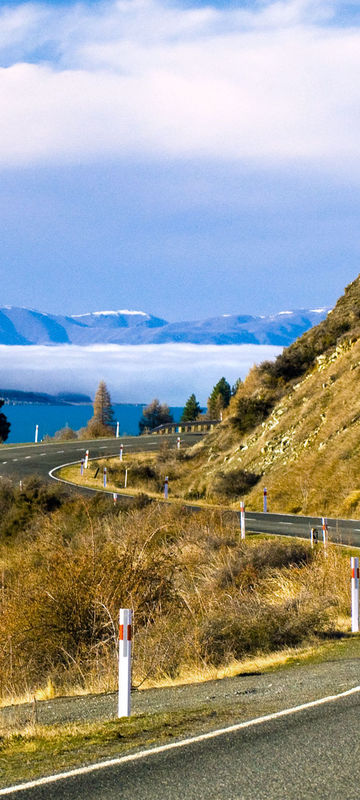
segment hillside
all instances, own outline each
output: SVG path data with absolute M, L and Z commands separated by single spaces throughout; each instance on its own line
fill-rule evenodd
M 360 447 L 360 275 L 346 290 L 326 319 L 298 339 L 272 363 L 268 362 L 253 368 L 233 399 L 227 417 L 217 430 L 193 451 L 192 475 L 197 475 L 188 482 L 187 495 L 233 499 L 246 496 L 247 507 L 261 510 L 263 485 L 268 489 L 269 510 L 296 513 L 330 514 L 357 517 L 360 512 L 360 486 L 359 469 Z
M 34 392 L 0 388 L 0 398 L 4 400 L 6 404 L 24 404 L 63 405 L 69 405 L 88 404 L 92 402 L 91 398 L 87 395 L 73 392 L 63 392 L 56 395 L 52 395 L 45 393 Z

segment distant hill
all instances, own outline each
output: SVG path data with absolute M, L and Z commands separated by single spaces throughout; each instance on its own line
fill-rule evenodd
M 0 345 L 59 345 L 70 344 L 84 346 L 99 344 L 127 344 L 132 345 L 149 344 L 182 343 L 226 345 L 233 344 L 253 344 L 287 346 L 303 333 L 325 318 L 330 309 L 322 308 L 307 310 L 283 311 L 267 316 L 233 315 L 228 314 L 204 320 L 169 323 L 164 320 L 141 311 L 120 310 L 116 311 L 102 311 L 70 316 L 52 315 L 30 309 L 14 307 L 1 307 L 0 312 Z
M 0 398 L 12 403 L 29 403 L 49 405 L 68 405 L 89 404 L 92 402 L 90 397 L 87 395 L 76 393 L 60 393 L 56 395 L 52 395 L 44 393 L 29 392 L 18 390 L 4 389 L 0 389 Z
M 273 362 L 266 362 L 252 369 L 232 400 L 225 419 L 212 434 L 194 448 L 194 460 L 187 479 L 186 496 L 238 500 L 245 498 L 248 509 L 262 510 L 263 486 L 267 488 L 269 511 L 340 516 L 360 518 L 360 487 L 359 470 L 360 448 L 360 275 L 346 290 L 326 319 L 296 340 Z

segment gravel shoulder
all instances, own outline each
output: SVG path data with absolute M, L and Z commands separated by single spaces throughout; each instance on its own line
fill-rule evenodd
M 195 709 L 201 707 L 237 711 L 240 719 L 258 715 L 307 702 L 326 695 L 341 692 L 360 683 L 360 647 L 348 647 L 346 642 L 339 642 L 338 647 L 344 646 L 337 659 L 330 659 L 317 664 L 296 664 L 261 673 L 247 674 L 194 684 L 138 691 L 132 692 L 132 714 L 137 715 Z M 103 721 L 116 718 L 117 712 L 117 693 L 56 698 L 36 703 L 36 709 L 33 703 L 9 706 L 0 709 L 0 727 L 18 729 L 29 724 L 50 725 L 77 722 Z M 351 640 L 358 645 L 360 640 Z

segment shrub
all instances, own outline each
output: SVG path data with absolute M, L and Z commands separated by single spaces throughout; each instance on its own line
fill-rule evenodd
M 218 511 L 200 511 L 196 514 L 177 506 L 161 506 L 141 497 L 142 510 L 120 505 L 114 508 L 110 498 L 97 496 L 89 501 L 80 496 L 60 499 L 60 505 L 50 512 L 48 489 L 35 481 L 27 488 L 29 516 L 21 522 L 20 539 L 0 542 L 1 571 L 0 660 L 0 694 L 4 697 L 36 690 L 51 681 L 57 693 L 81 686 L 89 690 L 114 689 L 116 685 L 117 623 L 119 606 L 134 609 L 134 684 L 148 678 L 155 682 L 165 675 L 176 677 L 182 670 L 200 668 L 204 663 L 224 665 L 234 657 L 300 643 L 313 632 L 326 631 L 339 610 L 348 613 L 348 564 L 330 546 L 325 565 L 322 555 L 299 543 L 260 540 L 239 542 L 238 524 Z M 6 515 L 17 502 L 16 492 L 6 485 L 0 490 L 0 507 Z
M 242 433 L 246 433 L 264 420 L 273 406 L 273 402 L 270 398 L 260 397 L 239 397 L 234 404 L 234 411 L 231 417 L 231 423 L 236 430 Z
M 229 497 L 235 497 L 248 492 L 259 480 L 261 476 L 257 474 L 240 469 L 236 469 L 225 473 L 222 472 L 217 475 L 213 485 L 213 490 L 217 493 Z
M 217 666 L 234 658 L 238 660 L 251 653 L 262 652 L 269 652 L 280 648 L 295 646 L 306 638 L 320 630 L 324 625 L 327 617 L 326 610 L 320 606 L 316 607 L 303 607 L 293 608 L 291 614 L 287 603 L 276 606 L 248 599 L 236 602 L 226 615 L 215 615 L 204 621 L 200 635 L 200 648 L 201 656 L 206 662 Z

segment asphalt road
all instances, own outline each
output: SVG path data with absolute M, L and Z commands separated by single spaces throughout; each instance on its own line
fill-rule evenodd
M 210 739 L 197 741 L 181 748 L 148 755 L 143 758 L 70 778 L 10 795 L 29 800 L 88 800 L 193 800 L 349 800 L 358 800 L 360 793 L 360 764 L 359 760 L 360 708 L 359 693 L 349 697 L 285 717 Z
M 8 478 L 14 481 L 18 481 L 35 474 L 50 482 L 49 471 L 66 463 L 79 461 L 85 457 L 85 453 L 88 448 L 90 459 L 102 458 L 106 456 L 119 456 L 120 443 L 124 445 L 123 454 L 134 452 L 158 450 L 164 442 L 165 437 L 158 435 L 149 435 L 140 437 L 125 436 L 118 439 L 103 439 L 83 441 L 18 445 L 0 445 L 0 478 Z M 201 438 L 201 434 L 182 434 L 181 441 L 187 445 L 194 444 Z M 166 441 L 175 447 L 177 438 L 177 434 L 166 436 Z
M 108 439 L 44 444 L 44 443 L 13 446 L 5 445 L 0 446 L 0 478 L 7 478 L 16 481 L 35 474 L 39 475 L 45 480 L 50 481 L 50 471 L 66 463 L 80 461 L 88 448 L 90 453 L 90 458 L 101 458 L 107 456 L 118 456 L 121 442 L 124 446 L 124 453 L 158 450 L 165 440 L 172 446 L 176 445 L 177 434 L 165 436 L 153 435 L 138 437 L 129 436 L 118 439 Z M 314 527 L 318 528 L 320 547 L 322 542 L 321 518 L 256 512 L 246 512 L 246 527 L 249 532 L 278 534 L 310 539 L 310 529 Z M 329 541 L 360 547 L 360 520 L 327 518 Z M 182 434 L 181 441 L 187 445 L 193 444 L 201 438 L 202 434 Z M 77 491 L 92 492 L 93 490 L 79 488 Z M 270 508 L 271 506 L 271 497 L 267 497 Z M 195 511 L 196 505 L 191 506 Z

